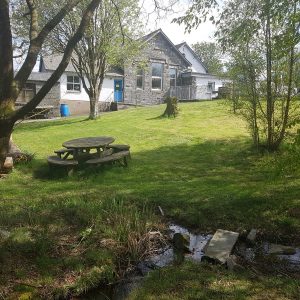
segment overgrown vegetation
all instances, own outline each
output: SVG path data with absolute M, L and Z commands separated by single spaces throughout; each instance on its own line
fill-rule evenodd
M 145 249 L 155 249 L 153 232 L 162 230 L 162 225 L 154 212 L 159 204 L 167 217 L 202 232 L 211 233 L 218 228 L 239 231 L 256 227 L 264 239 L 297 246 L 300 242 L 299 232 L 300 228 L 299 169 L 294 170 L 292 176 L 278 176 L 267 166 L 274 155 L 263 156 L 252 149 L 245 122 L 228 111 L 228 107 L 221 101 L 179 104 L 180 113 L 175 119 L 159 118 L 166 105 L 147 108 L 137 108 L 105 114 L 101 120 L 85 121 L 82 117 L 46 122 L 23 123 L 16 128 L 14 136 L 16 142 L 22 149 L 35 154 L 34 159 L 27 164 L 20 164 L 8 178 L 0 180 L 0 259 L 1 263 L 0 278 L 2 293 L 14 291 L 12 299 L 23 293 L 38 292 L 46 297 L 55 288 L 58 294 L 76 293 L 85 290 L 91 274 L 96 274 L 91 285 L 96 285 L 102 280 L 113 280 L 146 254 Z M 71 178 L 58 178 L 49 174 L 46 158 L 65 141 L 76 137 L 109 135 L 116 138 L 116 143 L 131 144 L 132 159 L 128 167 L 106 167 L 91 174 L 81 170 Z M 281 291 L 284 287 L 280 284 L 276 290 Z M 267 281 L 262 281 L 261 285 L 267 287 Z M 172 268 L 165 272 L 174 272 Z M 279 278 L 280 283 L 286 282 Z
M 39 209 L 42 216 L 42 221 L 34 213 L 35 209 L 33 206 L 23 207 L 25 211 L 23 216 L 18 216 L 18 221 L 22 223 L 22 227 L 8 228 L 11 230 L 1 232 L 0 259 L 5 268 L 1 270 L 2 294 L 11 293 L 11 289 L 21 291 L 29 285 L 34 282 L 33 287 L 37 288 L 32 295 L 50 297 L 52 293 L 57 296 L 78 295 L 102 284 L 111 283 L 119 279 L 137 263 L 157 249 L 163 241 L 163 236 L 159 240 L 153 232 L 162 231 L 163 227 L 150 209 L 143 204 L 139 208 L 121 198 L 115 199 L 107 198 L 100 201 L 94 196 L 83 197 L 77 196 L 73 197 L 52 199 L 50 203 L 39 204 Z M 4 282 L 7 287 L 2 287 Z

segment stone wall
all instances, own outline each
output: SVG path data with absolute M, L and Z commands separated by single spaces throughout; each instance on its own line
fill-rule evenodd
M 40 106 L 53 106 L 53 116 L 56 117 L 60 116 L 60 90 L 59 83 L 56 83 L 51 89 L 39 105 Z M 43 84 L 37 84 L 36 87 L 37 88 L 36 92 L 37 92 L 42 88 Z
M 139 57 L 136 57 L 135 61 L 125 66 L 124 71 L 124 104 L 145 105 L 150 105 L 163 103 L 165 97 L 169 94 L 170 84 L 169 70 L 171 67 L 177 69 L 177 75 L 181 71 L 185 70 L 188 66 L 188 64 L 172 45 L 167 41 L 161 33 L 159 33 L 147 43 L 146 47 L 140 53 Z M 152 72 L 151 63 L 156 62 L 163 63 L 163 75 L 162 90 L 152 90 Z M 137 89 L 136 84 L 136 77 L 137 67 L 142 64 L 144 68 L 143 89 Z
M 51 116 L 56 117 L 60 116 L 60 90 L 59 83 L 56 83 L 45 97 L 38 106 L 53 106 L 53 110 L 51 114 Z M 28 83 L 32 83 L 35 84 L 37 94 L 44 84 L 44 82 L 36 81 L 28 81 Z M 25 104 L 23 97 L 21 92 L 17 100 L 18 105 L 19 104 Z

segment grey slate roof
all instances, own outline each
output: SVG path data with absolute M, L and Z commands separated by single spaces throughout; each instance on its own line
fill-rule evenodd
M 40 63 L 40 72 L 47 72 L 56 70 L 62 58 L 62 55 L 56 54 L 55 55 L 51 55 L 42 57 Z M 123 70 L 121 68 L 112 66 L 108 71 L 105 76 L 123 76 L 124 74 Z M 72 63 L 69 63 L 69 64 L 65 70 L 65 72 L 71 72 L 75 73 L 76 71 Z
M 32 72 L 29 77 L 28 80 L 31 81 L 47 81 L 50 77 L 53 74 L 49 72 Z M 59 80 L 58 81 L 59 83 Z

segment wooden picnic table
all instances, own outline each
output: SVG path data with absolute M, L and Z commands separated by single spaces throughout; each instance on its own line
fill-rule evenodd
M 106 136 L 100 136 L 98 137 L 91 137 L 79 138 L 67 141 L 62 144 L 64 148 L 71 149 L 75 152 L 73 152 L 74 159 L 77 159 L 81 154 L 86 153 L 84 152 L 89 153 L 91 149 L 96 149 L 98 155 L 101 156 L 101 153 L 103 153 L 109 144 L 113 143 L 116 140 L 112 137 Z
M 79 138 L 67 141 L 62 144 L 64 148 L 54 151 L 57 155 L 55 156 L 49 156 L 47 160 L 50 168 L 57 167 L 57 166 L 66 168 L 68 175 L 72 174 L 75 168 L 79 167 L 80 165 L 93 166 L 97 166 L 102 164 L 111 163 L 118 163 L 123 166 L 127 167 L 127 158 L 131 158 L 129 150 L 131 146 L 127 145 L 115 144 L 109 145 L 115 141 L 114 137 L 102 136 L 97 137 L 91 137 Z M 73 155 L 73 159 L 68 159 L 69 155 Z M 90 151 L 93 149 L 96 149 L 96 153 Z

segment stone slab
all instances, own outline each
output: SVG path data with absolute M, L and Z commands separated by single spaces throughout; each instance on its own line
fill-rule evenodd
M 205 257 L 215 260 L 223 264 L 226 263 L 239 236 L 239 233 L 234 232 L 220 229 L 218 229 L 213 236 L 205 250 Z

